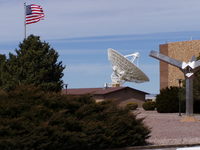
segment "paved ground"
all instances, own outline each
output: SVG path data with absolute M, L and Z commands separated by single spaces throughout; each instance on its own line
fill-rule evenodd
M 179 147 L 181 148 L 178 147 L 176 148 L 165 148 L 151 149 L 141 149 L 144 150 L 200 150 L 200 147 Z
M 195 147 L 184 147 L 170 148 L 165 148 L 151 149 L 141 149 L 144 150 L 200 150 L 200 149 L 199 145 L 198 147 L 194 146 Z
M 167 145 L 186 144 L 194 144 L 199 143 L 200 145 L 200 121 L 192 122 L 181 122 L 181 121 L 185 116 L 186 115 L 178 116 L 178 113 L 164 114 L 157 113 L 156 111 L 144 111 L 143 109 L 140 109 L 135 112 L 138 113 L 138 117 L 145 117 L 144 121 L 147 126 L 151 128 L 151 136 L 148 140 L 151 144 L 156 145 Z M 199 115 L 195 115 L 195 119 L 200 120 L 200 113 Z

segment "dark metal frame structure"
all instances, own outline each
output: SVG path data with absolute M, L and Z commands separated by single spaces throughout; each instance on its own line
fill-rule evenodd
M 193 56 L 192 58 L 188 63 L 179 61 L 173 58 L 171 58 L 156 51 L 151 51 L 149 55 L 150 56 L 154 58 L 167 63 L 180 69 L 184 74 L 186 82 L 186 116 L 193 116 L 193 79 L 195 74 L 199 69 L 200 71 L 200 60 L 197 61 L 195 57 Z

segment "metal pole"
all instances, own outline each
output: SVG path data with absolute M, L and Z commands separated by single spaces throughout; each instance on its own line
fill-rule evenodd
M 179 87 L 179 116 L 181 116 L 181 89 L 182 79 L 178 79 Z
M 193 77 L 187 78 L 186 76 L 186 115 L 189 116 L 193 116 Z
M 26 1 L 24 4 L 24 39 L 26 39 Z
M 67 96 L 68 84 L 64 84 L 65 88 L 65 93 Z

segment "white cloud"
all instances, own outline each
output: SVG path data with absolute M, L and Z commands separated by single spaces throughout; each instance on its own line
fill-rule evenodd
M 160 0 L 98 0 L 58 0 L 60 1 L 51 0 L 35 1 L 31 0 L 27 3 L 36 3 L 41 5 L 44 9 L 45 15 L 46 15 L 45 20 L 35 24 L 27 26 L 27 30 L 28 34 L 32 33 L 39 35 L 45 39 L 50 38 L 66 38 L 75 37 L 94 36 L 107 35 L 130 34 L 136 34 L 159 32 L 194 30 L 200 30 L 200 22 L 198 18 L 200 1 L 198 0 L 166 0 L 168 1 Z M 14 0 L 12 1 L 1 1 L 0 10 L 0 16 L 1 20 L 0 29 L 0 37 L 1 41 L 10 40 L 19 40 L 23 39 L 23 19 L 24 15 L 23 2 L 22 0 Z
M 82 55 L 80 56 L 91 55 L 96 55 L 104 53 L 101 51 L 103 50 L 98 49 L 100 50 L 96 50 L 94 49 L 95 50 L 80 49 L 71 49 L 73 50 L 67 49 L 60 49 L 62 50 L 57 50 L 60 56 L 61 55 L 73 55 L 78 56 Z M 105 54 L 107 52 L 106 50 Z
M 135 45 L 121 43 L 128 40 L 136 45 L 136 49 L 141 46 L 136 43 L 141 39 L 140 44 L 147 44 L 147 46 L 141 45 L 145 50 L 149 48 L 148 42 L 145 43 L 145 40 L 158 45 L 158 40 L 167 38 L 166 36 L 150 35 L 144 37 L 142 34 L 163 32 L 186 31 L 200 31 L 200 22 L 199 18 L 200 10 L 199 8 L 200 4 L 200 0 L 61 0 L 57 1 L 53 0 L 28 0 L 27 4 L 35 3 L 40 5 L 43 7 L 45 14 L 45 20 L 27 26 L 27 33 L 41 36 L 41 40 L 67 39 L 65 43 L 61 43 L 61 50 L 59 50 L 59 54 L 63 55 L 63 60 L 67 65 L 67 69 L 65 72 L 65 80 L 70 80 L 74 85 L 79 86 L 82 82 L 86 88 L 87 85 L 92 87 L 92 83 L 97 84 L 104 83 L 104 80 L 110 80 L 111 69 L 107 60 L 107 59 L 103 59 L 104 53 L 106 58 L 106 50 L 107 44 L 114 46 L 120 49 L 131 49 Z M 1 20 L 0 27 L 0 49 L 4 49 L 6 50 L 0 50 L 1 53 L 7 52 L 6 49 L 10 49 L 14 48 L 7 43 L 17 43 L 23 40 L 24 36 L 24 0 L 14 0 L 10 1 L 4 0 L 0 0 L 0 16 Z M 158 90 L 158 85 L 154 85 L 158 83 L 158 65 L 140 64 L 145 73 L 153 80 L 144 84 L 147 91 L 151 91 L 153 88 Z M 111 35 L 126 35 L 137 34 L 135 37 L 123 37 L 123 36 L 108 38 L 90 38 L 80 39 L 75 37 L 83 37 L 94 36 L 92 37 Z M 168 35 L 171 40 L 176 35 L 172 34 L 174 36 Z M 94 44 L 91 46 L 87 49 L 87 44 Z M 56 45 L 52 45 L 54 47 L 60 44 L 54 41 Z M 94 62 L 94 55 L 98 57 Z M 155 47 L 152 43 L 150 48 Z M 85 78 L 80 78 L 81 74 Z M 104 49 L 102 53 L 101 47 Z M 144 59 L 148 59 L 146 55 Z M 68 44 L 71 46 L 68 49 Z M 182 39 L 186 37 L 183 35 Z M 122 40 L 122 42 L 117 42 Z M 148 62 L 142 58 L 144 61 Z M 98 60 L 100 64 L 97 63 Z M 156 41 L 149 40 L 151 39 Z
M 65 73 L 69 73 L 74 74 L 80 75 L 79 76 L 84 74 L 97 75 L 107 72 L 109 70 L 111 70 L 111 66 L 108 64 L 93 64 L 89 63 L 91 64 L 68 64 L 65 70 Z

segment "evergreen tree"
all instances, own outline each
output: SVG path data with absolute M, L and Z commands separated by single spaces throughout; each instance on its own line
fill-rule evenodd
M 57 52 L 52 48 L 51 48 L 49 44 L 45 42 L 41 42 L 40 37 L 38 36 L 31 35 L 21 43 L 19 45 L 19 49 L 16 49 L 16 54 L 11 54 L 10 52 L 8 60 L 4 55 L 0 55 L 1 68 L 0 79 L 0 86 L 4 89 L 8 90 L 13 89 L 18 85 L 24 84 L 27 85 L 33 84 L 31 85 L 37 86 L 46 91 L 60 91 L 63 85 L 63 81 L 61 79 L 63 75 L 62 71 L 66 68 L 62 65 L 62 62 L 57 62 L 58 56 L 59 56 Z
M 137 115 L 126 109 L 120 108 L 110 101 L 106 101 L 97 103 L 89 96 L 72 97 L 52 92 L 47 93 L 39 89 L 32 86 L 18 86 L 15 90 L 9 91 L 0 91 L 0 150 L 79 150 L 99 150 L 131 146 L 147 145 L 147 140 L 150 136 L 150 129 L 144 124 L 143 119 L 135 117 Z

